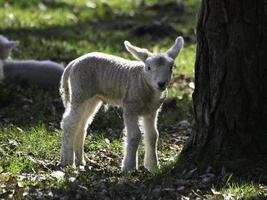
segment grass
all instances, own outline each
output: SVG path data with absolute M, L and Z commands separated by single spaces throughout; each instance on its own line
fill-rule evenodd
M 45 159 L 53 160 L 58 158 L 59 152 L 59 143 L 60 139 L 59 137 L 59 133 L 53 132 L 48 132 L 44 126 L 45 125 L 39 125 L 29 128 L 27 128 L 24 130 L 18 127 L 11 126 L 7 126 L 2 128 L 0 137 L 1 143 L 1 156 L 7 158 L 1 160 L 0 164 L 5 172 L 8 172 L 16 174 L 23 173 L 27 173 L 33 170 L 34 160 L 31 158 L 37 158 L 41 160 L 47 160 Z
M 264 199 L 267 197 L 266 194 L 266 188 L 265 191 L 257 185 L 252 182 L 251 183 L 240 181 L 228 181 L 218 192 L 216 189 L 212 189 L 212 195 L 208 195 L 206 196 L 208 200 L 221 199 L 219 198 L 226 199 L 233 199 L 237 200 L 246 199 Z
M 140 148 L 140 170 L 131 174 L 125 175 L 120 173 L 120 168 L 123 149 L 122 145 L 123 131 L 121 110 L 110 108 L 108 112 L 100 111 L 88 131 L 85 147 L 88 165 L 84 168 L 59 168 L 60 148 L 60 130 L 59 125 L 63 111 L 63 107 L 57 91 L 46 91 L 25 86 L 0 84 L 0 158 L 0 198 L 15 198 L 19 199 L 28 198 L 43 198 L 48 199 L 69 197 L 70 199 L 79 198 L 102 199 L 106 197 L 121 199 L 133 197 L 140 199 L 180 199 L 186 196 L 193 199 L 198 197 L 214 199 L 211 188 L 223 195 L 234 194 L 234 198 L 239 199 L 261 195 L 265 188 L 252 183 L 241 183 L 221 181 L 222 187 L 212 186 L 212 180 L 203 185 L 198 174 L 191 173 L 190 169 L 180 172 L 175 172 L 175 162 L 191 130 L 192 114 L 191 97 L 194 77 L 195 45 L 194 29 L 196 21 L 196 14 L 199 4 L 199 0 L 190 0 L 184 1 L 178 6 L 171 0 L 159 3 L 155 0 L 136 1 L 132 0 L 114 0 L 110 1 L 102 0 L 48 0 L 8 1 L 0 0 L 0 33 L 11 39 L 20 40 L 20 46 L 12 53 L 12 59 L 37 59 L 42 60 L 49 59 L 66 64 L 74 58 L 91 51 L 101 51 L 128 58 L 133 58 L 124 50 L 123 40 L 129 40 L 138 46 L 146 47 L 155 52 L 164 51 L 171 45 L 177 35 L 184 35 L 187 44 L 175 64 L 174 78 L 169 91 L 170 98 L 163 107 L 159 120 L 160 139 L 159 144 L 159 157 L 162 168 L 157 174 L 150 174 L 142 166 L 142 159 L 144 155 L 143 147 Z M 190 122 L 185 128 L 181 127 L 180 121 Z
M 156 22 L 163 19 L 157 15 L 157 11 L 149 7 L 156 1 L 147 1 L 147 7 L 146 12 L 139 13 L 139 4 L 134 1 L 129 1 L 129 3 L 122 4 L 120 0 L 114 1 L 88 1 L 97 8 L 91 8 L 87 1 L 80 0 L 75 2 L 66 0 L 64 1 L 45 1 L 41 3 L 40 1 L 15 1 L 11 3 L 0 1 L 0 17 L 1 21 L 0 28 L 1 33 L 7 35 L 12 39 L 19 39 L 21 44 L 18 50 L 14 53 L 13 58 L 20 59 L 52 59 L 66 64 L 71 60 L 85 53 L 93 51 L 100 51 L 130 58 L 130 55 L 124 50 L 123 41 L 127 39 L 132 41 L 138 45 L 144 46 L 156 51 L 163 51 L 170 45 L 178 34 L 192 33 L 193 29 L 193 25 L 187 25 L 184 31 L 175 35 L 166 29 L 159 31 L 159 35 L 167 35 L 163 37 L 155 37 L 150 34 L 150 28 L 151 21 Z M 191 41 L 186 43 L 187 46 L 176 64 L 182 66 L 176 71 L 185 73 L 190 76 L 193 76 L 194 52 L 194 46 L 190 45 Z M 195 21 L 188 17 L 180 18 L 167 19 L 167 24 L 183 24 L 189 21 L 192 23 Z M 170 17 L 164 12 L 166 18 L 170 18 L 175 15 L 175 8 Z M 149 30 L 136 34 L 138 30 L 143 28 Z M 192 16 L 191 11 L 189 13 L 185 12 L 182 16 Z M 142 36 L 142 42 L 140 39 L 140 33 Z M 42 48 L 38 48 L 41 44 Z
M 261 194 L 261 189 L 260 191 L 259 187 L 252 183 L 240 183 L 242 184 L 234 183 L 229 183 L 222 189 L 222 193 L 226 195 L 224 196 L 229 196 L 233 197 L 237 199 L 252 198 L 256 195 L 254 194 Z

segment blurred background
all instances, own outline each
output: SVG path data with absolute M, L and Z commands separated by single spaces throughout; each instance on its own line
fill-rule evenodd
M 200 0 L 95 0 L 0 0 L 0 33 L 11 40 L 16 40 L 20 41 L 20 45 L 13 51 L 10 59 L 19 60 L 33 59 L 38 60 L 52 60 L 66 66 L 70 61 L 88 52 L 99 51 L 131 59 L 133 59 L 130 54 L 126 51 L 123 44 L 124 40 L 128 40 L 138 46 L 147 48 L 151 51 L 157 52 L 164 51 L 173 43 L 176 37 L 180 35 L 185 38 L 185 47 L 180 55 L 176 60 L 173 79 L 169 88 L 169 96 L 179 99 L 170 105 L 180 104 L 188 106 L 181 109 L 184 111 L 178 114 L 174 112 L 174 120 L 180 120 L 191 115 L 190 107 L 191 101 L 191 94 L 194 88 L 193 78 L 194 72 L 195 48 L 195 28 Z M 15 115 L 19 120 L 13 119 L 22 123 L 27 124 L 29 119 L 33 121 L 48 121 L 57 125 L 61 117 L 62 109 L 56 109 L 62 105 L 56 90 L 56 97 L 46 101 L 52 95 L 47 93 L 41 94 L 38 90 L 38 95 L 32 95 L 32 88 L 25 89 L 21 92 L 21 88 L 4 85 L 1 91 L 1 99 L 2 109 L 0 113 L 0 120 L 4 118 L 9 123 Z M 6 107 L 16 98 L 16 102 L 12 105 L 15 113 L 10 112 L 10 106 Z M 32 114 L 34 110 L 38 110 L 41 106 L 43 112 L 40 112 Z M 34 116 L 25 117 L 27 113 Z M 49 108 L 55 104 L 56 108 Z M 18 111 L 21 110 L 21 117 Z
M 146 48 L 154 52 L 164 51 L 172 45 L 177 36 L 183 36 L 185 40 L 185 46 L 178 59 L 176 59 L 173 79 L 169 87 L 169 96 L 163 105 L 158 124 L 160 133 L 159 146 L 159 158 L 164 173 L 164 166 L 168 167 L 176 159 L 191 131 L 192 123 L 192 107 L 191 96 L 194 86 L 195 34 L 195 28 L 200 0 L 57 0 L 0 0 L 0 33 L 11 40 L 17 40 L 21 43 L 13 50 L 9 60 L 51 60 L 66 65 L 72 60 L 82 55 L 90 52 L 99 51 L 130 59 L 134 59 L 125 49 L 123 42 L 128 39 L 134 45 Z M 98 195 L 103 198 L 102 189 L 97 189 L 97 184 L 88 186 L 88 184 L 104 180 L 107 176 L 120 184 L 120 168 L 122 157 L 123 122 L 121 109 L 110 107 L 107 112 L 102 108 L 89 128 L 85 148 L 86 155 L 89 163 L 85 169 L 86 173 L 74 173 L 67 171 L 68 176 L 61 183 L 53 174 L 53 170 L 57 169 L 60 156 L 60 140 L 61 134 L 60 123 L 64 109 L 57 88 L 50 91 L 33 86 L 8 83 L 0 83 L 0 158 L 0 173 L 7 173 L 4 178 L 11 181 L 3 184 L 2 190 L 11 190 L 20 195 L 28 192 L 31 197 L 49 194 L 50 190 L 63 196 L 66 195 L 65 187 L 69 186 L 70 193 L 79 183 L 84 187 L 93 188 L 94 192 L 86 195 Z M 150 180 L 150 175 L 146 174 L 144 179 L 145 168 L 141 168 L 140 172 L 133 176 L 133 180 L 137 180 L 154 185 Z M 143 191 L 129 189 L 127 185 L 122 184 L 123 190 L 143 195 Z M 79 181 L 75 186 L 68 181 L 70 176 L 76 177 Z M 144 157 L 143 146 L 140 150 L 141 159 Z M 107 181 L 104 187 L 109 187 L 112 181 Z M 23 184 L 23 189 L 15 185 L 19 183 Z M 166 177 L 170 180 L 176 181 L 174 177 Z M 23 173 L 31 174 L 25 178 Z M 36 190 L 45 192 L 39 194 Z M 168 180 L 165 187 L 169 187 Z M 146 191 L 147 186 L 142 188 Z M 107 190 L 112 192 L 112 188 Z
M 181 72 L 189 76 L 193 76 L 193 60 L 195 37 L 194 30 L 196 22 L 196 15 L 200 0 L 109 0 L 2 0 L 0 2 L 0 33 L 11 39 L 20 41 L 19 49 L 11 57 L 18 59 L 50 59 L 55 61 L 67 63 L 71 60 L 85 53 L 95 51 L 101 51 L 126 57 L 130 57 L 124 48 L 123 40 L 131 40 L 134 44 L 148 48 L 154 51 L 160 51 L 166 49 L 174 40 L 178 35 L 182 35 L 186 41 L 186 47 L 183 53 L 177 62 L 180 66 L 177 72 Z

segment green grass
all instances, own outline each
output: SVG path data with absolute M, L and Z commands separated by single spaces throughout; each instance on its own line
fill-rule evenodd
M 1 182 L 3 188 L 7 191 L 16 190 L 15 185 L 19 184 L 23 189 L 24 192 L 30 192 L 30 188 L 34 188 L 38 190 L 46 190 L 46 188 L 53 188 L 62 191 L 66 186 L 69 187 L 71 177 L 79 180 L 80 184 L 84 185 L 96 181 L 100 181 L 108 177 L 113 177 L 116 184 L 119 178 L 125 178 L 130 181 L 139 181 L 152 176 L 141 166 L 140 172 L 124 176 L 120 173 L 120 169 L 122 158 L 122 138 L 117 139 L 118 136 L 110 136 L 105 133 L 97 132 L 88 135 L 85 146 L 85 150 L 88 164 L 84 171 L 83 169 L 62 168 L 58 166 L 60 155 L 60 134 L 58 130 L 51 131 L 41 124 L 30 128 L 20 128 L 13 125 L 9 126 L 8 125 L 1 128 L 0 142 L 0 156 L 5 159 L 0 159 L 0 174 Z M 179 150 L 176 146 L 172 145 L 172 149 L 168 144 L 168 137 L 160 138 L 159 148 L 161 165 L 163 170 L 170 165 Z M 144 154 L 143 146 L 140 150 L 140 165 L 142 165 Z M 58 177 L 54 177 L 53 173 L 58 171 L 65 174 L 62 178 Z M 112 182 L 106 184 L 113 184 Z M 123 135 L 119 134 L 119 137 Z
M 259 185 L 257 185 L 252 182 L 251 183 L 245 182 L 239 181 L 241 182 L 229 181 L 221 188 L 220 188 L 218 192 L 216 189 L 212 189 L 212 195 L 207 195 L 207 199 L 209 200 L 220 199 L 218 198 L 231 199 L 239 200 L 248 199 L 265 199 L 267 196 L 266 192 L 259 187 Z
M 252 183 L 240 183 L 242 184 L 234 183 L 229 183 L 229 184 L 225 186 L 222 190 L 222 193 L 226 195 L 227 196 L 231 196 L 236 199 L 240 199 L 249 198 L 255 197 L 255 194 L 260 195 L 262 192 L 257 185 L 256 185 Z
M 12 126 L 7 126 L 1 129 L 0 141 L 1 157 L 5 157 L 7 159 L 1 159 L 0 164 L 3 172 L 9 172 L 13 174 L 26 173 L 33 171 L 34 163 L 33 164 L 34 159 L 43 160 L 47 159 L 52 160 L 58 159 L 60 146 L 59 142 L 60 140 L 59 133 L 55 132 L 51 132 L 47 131 L 43 125 L 39 125 L 31 128 L 22 129 L 18 127 Z
M 8 3 L 4 1 L 0 1 L 0 17 L 1 21 L 0 28 L 1 33 L 7 35 L 12 39 L 16 39 L 20 40 L 20 45 L 18 50 L 11 56 L 16 59 L 52 59 L 66 64 L 71 60 L 83 54 L 93 51 L 100 51 L 130 58 L 132 57 L 125 51 L 123 44 L 124 39 L 130 40 L 137 44 L 155 51 L 164 50 L 171 45 L 176 36 L 167 35 L 159 38 L 152 38 L 150 32 L 142 34 L 140 41 L 140 36 L 135 34 L 135 27 L 145 26 L 162 19 L 155 10 L 149 8 L 156 0 L 146 1 L 148 8 L 146 12 L 138 12 L 140 3 L 135 1 L 128 1 L 128 3 L 121 3 L 121 0 L 109 1 L 85 1 L 81 0 L 73 2 L 68 0 L 60 1 L 51 1 L 47 0 L 42 3 L 39 1 L 15 1 Z M 193 76 L 194 52 L 194 46 L 190 45 L 193 42 L 189 40 L 186 44 L 185 48 L 176 64 L 181 67 L 175 71 Z M 170 18 L 176 15 L 175 10 L 171 10 L 171 16 L 166 22 L 172 24 L 185 24 L 183 34 L 192 34 L 194 22 L 191 18 L 193 10 L 186 12 L 187 8 L 183 14 L 184 19 L 176 18 Z M 91 8 L 87 6 L 89 2 L 97 8 Z M 191 3 L 190 6 L 196 5 Z M 168 17 L 167 13 L 163 13 Z M 42 48 L 39 48 L 41 44 Z
M 190 45 L 186 47 L 178 58 L 176 62 L 177 62 L 178 67 L 175 71 L 175 73 L 182 73 L 187 75 L 191 77 L 193 77 L 194 73 L 195 55 L 196 46 L 194 45 Z

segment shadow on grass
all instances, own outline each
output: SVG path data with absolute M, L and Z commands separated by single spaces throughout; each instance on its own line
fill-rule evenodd
M 211 199 L 209 200 L 226 199 L 263 200 L 267 198 L 267 193 L 262 190 L 256 189 L 257 184 L 247 180 L 236 179 L 230 176 L 222 176 L 218 175 L 214 178 L 212 169 L 208 172 L 201 172 L 195 169 L 186 168 L 182 165 L 178 166 L 174 164 L 167 166 L 160 172 L 156 174 L 149 173 L 142 167 L 139 171 L 128 174 L 122 174 L 117 167 L 115 169 L 110 166 L 106 166 L 106 168 L 95 168 L 92 163 L 88 163 L 87 167 L 78 169 L 68 168 L 52 167 L 48 169 L 54 172 L 63 172 L 64 177 L 62 178 L 55 176 L 49 178 L 39 173 L 29 177 L 30 179 L 26 194 L 28 199 Z M 22 197 L 22 188 L 14 190 L 15 192 L 14 197 Z M 41 178 L 42 181 L 38 185 L 35 181 Z M 13 179 L 12 184 L 15 185 L 15 180 Z M 4 198 L 5 193 L 0 196 Z
M 56 129 L 60 129 L 60 122 L 62 118 L 62 115 L 65 109 L 63 106 L 62 101 L 57 88 L 53 88 L 50 90 L 46 90 L 30 86 L 26 84 L 22 85 L 6 83 L 2 83 L 0 86 L 0 124 L 5 125 L 11 124 L 23 128 L 27 128 L 36 126 L 40 124 L 43 124 L 51 130 Z M 190 116 L 192 116 L 191 100 L 186 94 L 183 99 L 171 98 L 167 99 L 163 105 L 159 117 L 159 127 L 160 131 L 168 132 L 168 130 L 174 131 L 177 130 L 178 122 L 187 119 L 190 123 L 191 119 Z M 112 138 L 113 132 L 122 133 L 124 127 L 122 115 L 122 109 L 117 107 L 112 107 L 102 106 L 99 112 L 97 113 L 93 122 L 90 126 L 88 130 L 89 133 L 99 132 L 103 132 L 107 138 Z M 122 137 L 120 133 L 118 137 Z
M 211 167 L 205 171 L 201 171 L 195 168 L 190 168 L 179 161 L 178 162 L 167 165 L 159 172 L 155 174 L 148 173 L 143 167 L 137 171 L 127 174 L 123 174 L 120 172 L 118 167 L 106 166 L 103 168 L 96 168 L 91 164 L 89 162 L 86 168 L 81 170 L 71 170 L 67 169 L 66 174 L 67 174 L 62 185 L 58 187 L 54 187 L 42 191 L 42 197 L 46 197 L 50 190 L 54 196 L 52 197 L 73 199 L 77 198 L 108 199 L 182 199 L 186 198 L 191 199 L 227 199 L 227 197 L 231 199 L 261 200 L 266 199 L 267 195 L 264 191 L 258 188 L 259 182 L 253 182 L 249 179 L 242 177 L 236 176 L 232 173 L 225 171 L 222 173 L 215 172 Z M 37 197 L 38 193 L 31 193 L 32 197 Z M 31 190 L 35 191 L 36 187 Z
M 120 174 L 121 153 L 118 157 L 113 154 L 111 150 L 102 149 L 94 152 L 89 156 L 96 156 L 89 159 L 87 167 L 77 172 L 67 171 L 64 181 L 53 186 L 49 180 L 40 187 L 32 186 L 30 195 L 37 197 L 36 195 L 42 195 L 42 197 L 49 198 L 49 192 L 52 192 L 53 196 L 59 198 L 67 197 L 71 199 L 79 196 L 82 198 L 92 198 L 103 199 L 107 198 L 116 199 L 127 199 L 131 198 L 142 199 L 181 199 L 183 196 L 192 198 L 203 197 L 206 195 L 213 195 L 211 188 L 215 188 L 218 191 L 228 187 L 229 177 L 231 177 L 231 183 L 239 185 L 252 183 L 256 185 L 260 183 L 266 184 L 266 170 L 259 173 L 248 173 L 244 175 L 240 170 L 246 171 L 246 163 L 239 162 L 235 171 L 229 169 L 223 164 L 218 165 L 217 168 L 205 167 L 197 167 L 197 163 L 188 159 L 178 159 L 176 163 L 166 164 L 158 174 L 151 174 L 141 167 L 140 171 L 127 175 Z M 59 124 L 64 109 L 57 91 L 42 91 L 36 88 L 23 88 L 16 85 L 1 85 L 0 102 L 1 107 L 0 116 L 1 125 L 10 124 L 21 127 L 33 127 L 40 123 L 44 124 L 52 129 L 59 128 Z M 100 131 L 104 133 L 104 138 L 121 140 L 121 132 L 123 125 L 120 110 L 111 107 L 111 110 L 100 112 L 97 116 L 91 127 L 92 133 Z M 184 102 L 176 99 L 169 100 L 163 107 L 160 115 L 159 124 L 160 129 L 167 133 L 172 126 L 177 131 L 177 122 L 188 115 L 192 115 L 190 107 L 186 115 L 185 112 L 188 108 L 181 107 L 181 105 L 191 105 L 191 100 L 184 97 Z M 263 199 L 267 197 L 263 194 L 257 194 L 243 199 Z M 49 170 L 61 170 L 63 169 L 53 166 Z M 88 149 L 85 151 L 92 151 L 92 149 Z M 111 133 L 107 128 L 111 128 Z M 178 156 L 180 151 L 176 151 Z M 97 156 L 101 157 L 98 161 Z

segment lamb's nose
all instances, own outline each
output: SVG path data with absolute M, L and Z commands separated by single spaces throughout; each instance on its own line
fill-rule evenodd
M 167 82 L 158 82 L 158 87 L 161 89 L 165 89 L 166 83 Z

